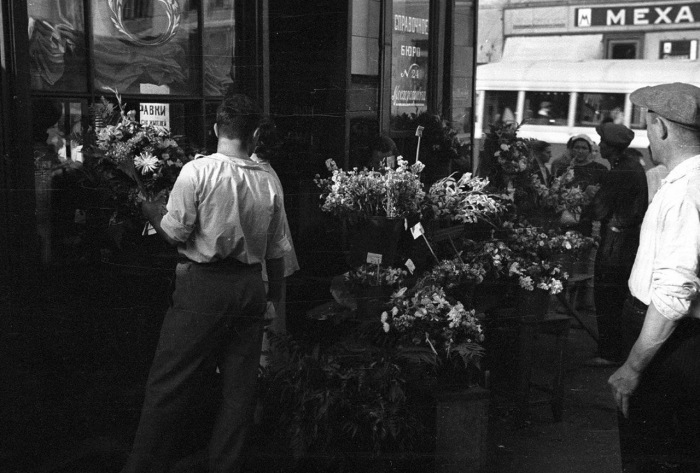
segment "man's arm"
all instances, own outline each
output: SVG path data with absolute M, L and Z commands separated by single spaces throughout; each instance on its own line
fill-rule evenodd
M 674 331 L 677 325 L 677 320 L 668 319 L 661 314 L 653 304 L 649 305 L 641 332 L 632 349 L 625 363 L 609 378 L 608 382 L 612 389 L 613 395 L 618 407 L 626 418 L 628 416 L 629 398 L 638 387 L 641 374 L 647 367 L 660 348 Z
M 162 228 L 161 223 L 163 216 L 164 205 L 162 199 L 151 201 L 142 201 L 142 213 L 148 220 L 162 238 L 171 245 L 175 246 L 179 243 L 169 236 Z

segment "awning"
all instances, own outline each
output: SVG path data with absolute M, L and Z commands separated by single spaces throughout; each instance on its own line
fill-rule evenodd
M 557 60 L 578 61 L 604 58 L 603 35 L 598 33 L 593 35 L 571 35 L 512 37 L 506 39 L 501 61 L 518 61 Z

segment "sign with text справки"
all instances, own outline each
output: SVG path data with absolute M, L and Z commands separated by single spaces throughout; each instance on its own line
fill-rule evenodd
M 429 0 L 419 1 L 393 0 L 392 46 L 392 74 L 391 78 L 392 96 L 392 115 L 418 113 L 427 109 L 428 55 L 429 45 L 429 30 L 428 26 L 429 8 Z
M 165 127 L 170 128 L 170 123 L 169 104 L 157 103 L 141 103 L 139 110 L 139 121 L 144 125 L 162 126 Z

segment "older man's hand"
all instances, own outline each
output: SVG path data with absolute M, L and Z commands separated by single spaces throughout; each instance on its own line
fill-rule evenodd
M 629 411 L 629 398 L 638 387 L 641 373 L 635 370 L 626 362 L 609 378 L 608 383 L 611 387 L 613 396 L 618 408 L 627 419 Z

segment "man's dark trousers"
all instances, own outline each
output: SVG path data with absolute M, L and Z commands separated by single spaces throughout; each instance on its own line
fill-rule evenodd
M 209 471 L 230 473 L 239 471 L 241 464 L 241 452 L 250 423 L 262 340 L 262 324 L 266 295 L 259 264 L 249 265 L 233 262 L 206 264 L 187 262 L 177 265 L 173 303 L 165 315 L 158 344 L 147 382 L 145 399 L 131 455 L 122 473 L 168 472 L 176 458 L 181 439 L 181 426 L 186 413 L 198 410 L 205 396 L 212 395 L 199 388 L 208 384 L 206 380 L 219 367 L 222 380 L 222 400 L 209 443 Z

